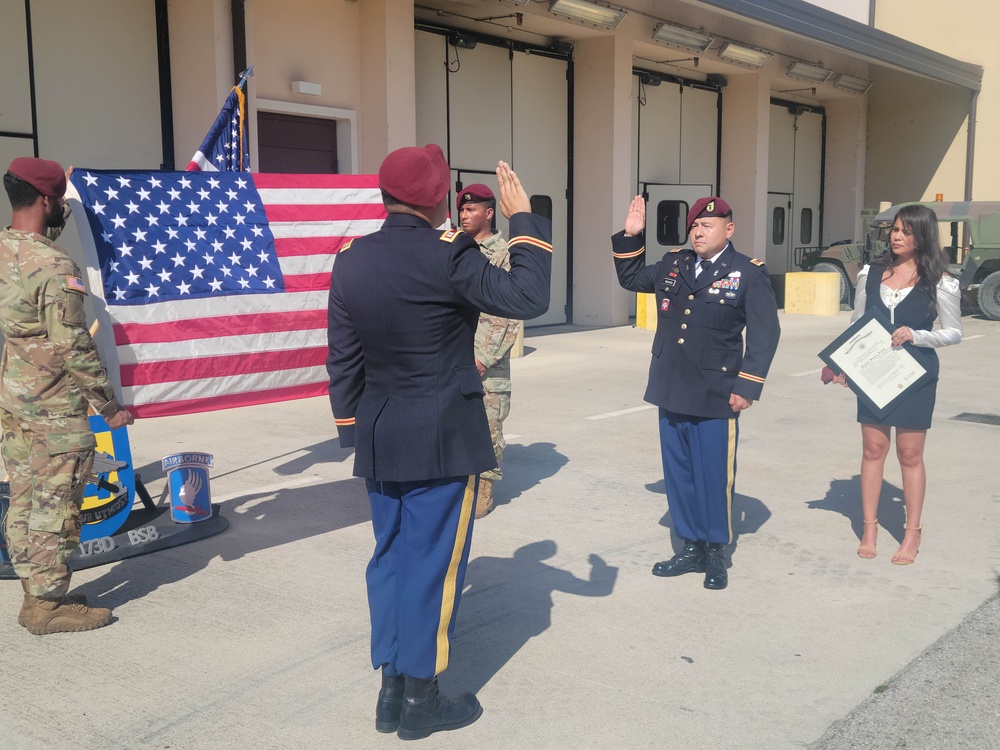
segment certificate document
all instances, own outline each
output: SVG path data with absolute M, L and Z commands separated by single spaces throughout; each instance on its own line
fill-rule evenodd
M 852 390 L 861 398 L 881 417 L 912 389 L 931 377 L 927 369 L 904 347 L 892 347 L 891 335 L 894 328 L 880 311 L 873 309 L 863 315 L 818 355 L 836 372 L 844 373 Z

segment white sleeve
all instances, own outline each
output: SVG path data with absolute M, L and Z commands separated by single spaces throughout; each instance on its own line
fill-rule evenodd
M 854 309 L 851 319 L 852 323 L 858 320 L 865 311 L 866 299 L 866 289 L 867 279 L 870 269 L 870 265 L 865 265 L 858 273 L 855 290 L 855 296 Z
M 938 285 L 937 290 L 937 304 L 940 327 L 936 330 L 929 331 L 921 330 L 913 330 L 913 344 L 917 346 L 936 348 L 957 344 L 961 342 L 963 337 L 959 281 L 950 275 L 944 275 Z

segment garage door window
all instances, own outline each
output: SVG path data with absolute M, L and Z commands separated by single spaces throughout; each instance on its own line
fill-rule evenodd
M 658 245 L 682 245 L 686 241 L 687 235 L 685 222 L 689 208 L 687 202 L 676 200 L 665 200 L 658 202 L 656 208 L 656 234 Z

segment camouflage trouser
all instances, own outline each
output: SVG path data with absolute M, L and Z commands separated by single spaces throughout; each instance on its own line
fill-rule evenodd
M 64 417 L 38 422 L 23 422 L 5 410 L 0 410 L 0 422 L 3 432 L 2 451 L 10 481 L 10 503 L 5 522 L 4 534 L 13 567 L 19 577 L 28 581 L 30 595 L 53 600 L 67 593 L 71 575 L 67 560 L 79 544 L 81 525 L 80 512 L 86 480 L 93 466 L 95 439 L 86 417 Z
M 483 479 L 498 481 L 502 478 L 501 461 L 506 444 L 503 434 L 502 425 L 509 413 L 510 407 L 510 391 L 494 392 L 487 391 L 484 398 L 484 403 L 488 419 L 497 465 L 496 469 L 484 472 L 480 475 Z

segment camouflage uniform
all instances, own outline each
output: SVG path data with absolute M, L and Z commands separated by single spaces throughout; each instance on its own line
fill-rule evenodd
M 107 419 L 120 409 L 86 325 L 83 304 L 85 293 L 78 266 L 52 242 L 38 234 L 8 229 L 0 232 L 0 329 L 7 340 L 0 361 L 0 421 L 3 431 L 2 452 L 10 480 L 11 496 L 4 531 L 15 572 L 29 583 L 27 593 L 40 599 L 54 600 L 67 594 L 71 573 L 66 561 L 80 541 L 80 510 L 85 482 L 93 463 L 95 440 L 87 418 L 87 403 Z
M 509 413 L 511 385 L 510 376 L 510 353 L 522 325 L 521 321 L 481 314 L 475 337 L 475 358 L 487 368 L 483 376 L 484 400 L 498 468 L 482 473 L 481 478 L 492 481 L 498 481 L 502 478 L 501 463 L 506 444 L 502 433 L 502 423 Z M 509 270 L 510 266 L 506 242 L 499 231 L 479 244 L 484 254 L 493 265 Z

